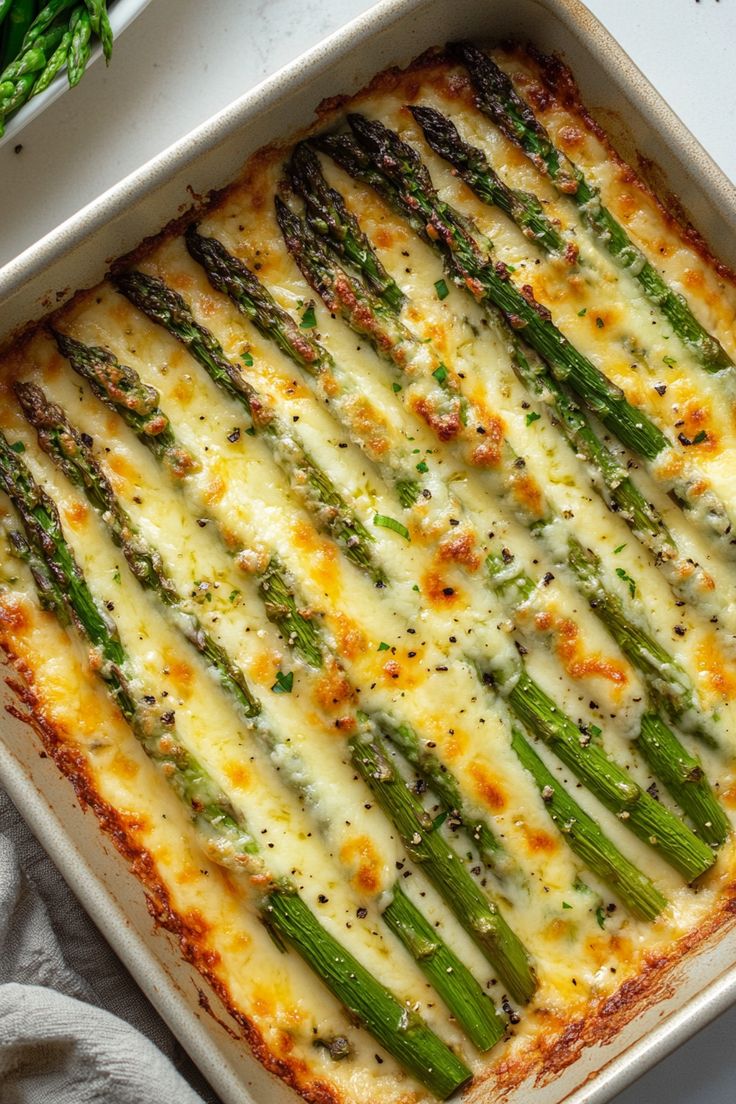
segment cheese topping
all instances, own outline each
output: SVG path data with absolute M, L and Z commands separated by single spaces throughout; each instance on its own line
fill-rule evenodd
M 245 817 L 266 870 L 295 884 L 323 925 L 479 1073 L 525 1063 L 543 1038 L 586 1014 L 715 911 L 733 874 L 734 849 L 728 840 L 694 893 L 660 850 L 631 834 L 625 813 L 608 812 L 540 740 L 533 746 L 552 774 L 669 902 L 656 920 L 639 919 L 569 848 L 548 813 L 548 799 L 511 749 L 513 673 L 520 663 L 579 729 L 581 742 L 598 740 L 640 786 L 677 814 L 677 805 L 642 756 L 639 735 L 655 684 L 665 705 L 689 678 L 694 703 L 678 728 L 729 813 L 735 807 L 736 667 L 732 565 L 696 510 L 685 511 L 669 497 L 667 479 L 685 474 L 736 512 L 736 429 L 731 381 L 706 374 L 641 288 L 595 241 L 577 209 L 477 110 L 458 67 L 431 62 L 376 84 L 349 105 L 392 128 L 420 154 L 440 194 L 493 242 L 493 255 L 551 311 L 559 330 L 667 434 L 674 446 L 649 471 L 603 434 L 672 533 L 683 587 L 700 564 L 695 601 L 682 602 L 668 575 L 600 493 L 600 479 L 513 372 L 507 337 L 446 273 L 438 255 L 394 209 L 323 156 L 322 171 L 358 219 L 380 260 L 404 293 L 402 367 L 322 304 L 284 246 L 272 201 L 283 173 L 284 151 L 262 154 L 205 215 L 199 229 L 248 265 L 307 338 L 316 339 L 332 360 L 324 374 L 300 368 L 212 283 L 178 236 L 162 236 L 138 266 L 179 293 L 284 429 L 279 439 L 252 424 L 242 404 L 216 384 L 180 342 L 140 312 L 109 281 L 78 298 L 54 324 L 86 346 L 102 346 L 154 388 L 179 444 L 190 455 L 187 470 L 173 475 L 77 373 L 42 330 L 5 358 L 0 429 L 60 510 L 64 533 L 98 603 L 115 621 L 141 695 L 175 724 L 178 737 Z M 82 755 L 95 791 L 124 817 L 128 838 L 148 850 L 177 914 L 197 919 L 199 946 L 233 1010 L 247 1018 L 308 1098 L 325 1084 L 344 1101 L 419 1102 L 430 1095 L 342 1009 L 293 951 L 283 954 L 258 920 L 253 882 L 208 855 L 187 813 L 94 677 L 89 645 L 40 606 L 29 567 L 11 553 L 18 516 L 3 497 L 0 638 L 31 674 L 40 712 Z M 494 999 L 508 1009 L 504 986 L 402 841 L 351 761 L 349 741 L 364 716 L 416 732 L 420 749 L 453 774 L 465 810 L 490 824 L 514 873 L 504 878 L 487 868 L 458 818 L 443 819 L 439 794 L 398 755 L 399 768 L 482 889 L 491 894 L 530 954 L 540 983 L 531 1003 L 512 1015 L 507 1040 L 485 1057 L 475 1051 L 415 962 L 380 919 L 397 882 Z M 604 202 L 731 356 L 736 357 L 736 288 L 682 234 L 574 108 L 540 88 L 539 68 L 526 54 L 493 51 L 556 141 L 599 189 Z M 102 516 L 43 451 L 11 392 L 12 380 L 32 381 L 59 405 L 90 447 L 141 538 L 156 550 L 183 603 L 177 612 L 140 586 Z M 577 249 L 578 262 L 546 255 L 499 210 L 482 203 L 425 141 L 407 103 L 431 105 L 452 118 L 465 141 L 481 149 L 507 185 L 536 194 L 548 218 Z M 571 538 L 599 559 L 603 583 L 633 624 L 670 656 L 649 680 L 596 615 L 569 562 Z M 303 452 L 325 473 L 367 533 L 365 544 L 386 582 L 359 568 L 314 509 L 299 478 Z M 258 581 L 273 556 L 294 584 L 297 605 L 321 641 L 322 665 L 309 665 L 271 615 Z M 241 671 L 262 708 L 256 721 L 245 718 L 183 633 L 192 614 Z M 421 488 L 413 505 L 402 505 L 395 488 L 402 479 Z M 712 747 L 693 736 L 693 710 L 716 738 Z M 347 1039 L 350 1057 L 336 1061 L 328 1042 Z M 491 586 L 486 559 L 504 550 Z M 531 582 L 527 593 L 513 591 L 520 572 Z

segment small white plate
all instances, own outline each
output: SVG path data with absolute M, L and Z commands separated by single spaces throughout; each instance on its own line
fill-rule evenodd
M 65 91 L 70 90 L 65 66 L 54 79 L 47 89 L 31 99 L 7 121 L 4 135 L 0 139 L 0 146 L 15 137 L 27 123 L 39 114 Z M 151 0 L 116 0 L 109 10 L 109 17 L 114 40 L 143 10 Z M 102 55 L 102 48 L 100 42 L 96 40 L 86 67 L 95 63 Z M 114 64 L 114 53 L 111 64 Z

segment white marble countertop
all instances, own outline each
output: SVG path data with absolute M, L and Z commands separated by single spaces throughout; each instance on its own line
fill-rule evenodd
M 297 55 L 371 6 L 370 0 L 343 0 L 339 5 L 323 0 L 223 0 L 208 4 L 196 0 L 155 0 L 119 40 L 110 70 L 99 64 L 91 69 L 73 95 L 65 95 L 0 151 L 0 264 L 5 263 L 124 176 Z M 733 119 L 736 108 L 736 69 L 733 58 L 736 30 L 736 0 L 586 0 L 590 6 L 727 174 L 736 181 L 736 148 Z M 614 1104 L 730 1104 L 736 1099 L 736 1012 L 734 1008 L 614 1100 Z

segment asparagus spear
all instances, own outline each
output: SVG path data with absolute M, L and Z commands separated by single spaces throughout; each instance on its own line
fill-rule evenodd
M 548 813 L 570 847 L 581 859 L 585 865 L 614 890 L 633 913 L 646 919 L 654 919 L 666 906 L 667 902 L 650 880 L 633 866 L 610 842 L 602 832 L 598 823 L 575 802 L 545 765 L 518 727 L 513 725 L 511 745 L 520 761 L 532 776 L 539 790 Z
M 292 154 L 290 166 L 290 179 L 307 204 L 309 224 L 314 233 L 329 237 L 343 260 L 360 272 L 375 294 L 398 312 L 404 304 L 405 295 L 383 266 L 356 220 L 348 210 L 340 194 L 329 186 L 322 175 L 317 158 L 307 144 L 302 142 L 297 145 Z
M 273 411 L 266 400 L 225 356 L 221 346 L 210 332 L 197 324 L 183 298 L 159 280 L 133 270 L 116 275 L 116 285 L 136 306 L 181 341 L 219 387 L 246 410 L 254 427 L 261 430 L 273 456 L 305 503 L 318 527 L 333 537 L 353 564 L 368 574 L 378 586 L 385 585 L 385 576 L 374 563 L 370 546 L 374 539 L 334 486 L 328 475 L 311 457 L 296 434 Z M 274 302 L 269 313 L 271 333 L 279 333 L 278 343 L 281 348 L 295 336 L 283 324 L 280 314 L 291 320 Z M 311 349 L 310 340 L 297 332 L 297 339 L 305 350 Z M 212 249 L 207 245 L 207 257 L 213 253 L 219 257 L 218 243 L 212 243 Z M 197 235 L 198 243 L 190 248 L 199 248 L 199 242 L 212 242 Z M 253 310 L 263 307 L 260 297 Z
M 479 197 L 487 203 L 498 207 L 519 227 L 526 236 L 537 243 L 547 252 L 553 255 L 564 255 L 568 250 L 568 244 L 544 213 L 538 198 L 529 192 L 512 189 L 503 182 L 489 163 L 483 151 L 464 142 L 452 121 L 434 108 L 412 104 L 409 109 L 420 126 L 429 145 L 438 155 L 451 163 L 460 176 Z M 576 250 L 571 250 L 574 259 Z
M 506 1025 L 492 1003 L 467 969 L 438 937 L 437 930 L 426 921 L 397 882 L 394 887 L 392 899 L 381 915 L 388 926 L 409 949 L 420 967 L 450 1009 L 457 1009 L 454 1013 L 467 1035 L 478 1049 L 485 1050 L 503 1037 Z
M 553 405 L 562 431 L 572 448 L 597 469 L 603 485 L 598 489 L 665 569 L 670 586 L 710 607 L 709 612 L 713 616 L 712 583 L 699 566 L 676 557 L 676 548 L 659 514 L 640 492 L 614 454 L 601 442 L 580 410 L 570 399 L 552 371 L 540 361 L 532 365 L 512 329 L 504 326 L 502 331 L 506 337 L 514 370 L 531 393 Z M 423 217 L 423 211 L 411 195 L 405 195 L 397 184 L 377 170 L 370 158 L 350 135 L 327 135 L 318 141 L 319 147 L 329 154 L 351 175 L 372 187 L 406 219 L 419 236 L 442 255 L 452 280 L 474 296 L 486 311 L 494 325 L 498 325 L 498 312 L 483 291 L 482 279 L 484 268 L 478 246 L 470 230 L 470 224 L 447 205 L 438 200 L 427 178 L 425 198 L 435 207 L 436 219 Z M 730 538 L 732 524 L 727 510 L 710 489 L 703 491 L 703 481 L 697 472 L 686 472 L 667 487 L 672 496 L 714 535 L 732 553 Z M 457 238 L 464 244 L 459 258 L 452 247 Z M 475 253 L 477 265 L 469 270 L 466 260 Z
M 115 360 L 102 360 L 96 355 L 98 350 L 92 350 L 76 341 L 70 344 L 68 338 L 65 348 L 73 366 L 86 365 L 90 356 L 94 357 L 97 368 L 94 378 L 103 390 L 105 386 L 105 368 L 110 367 L 112 377 L 109 389 L 105 393 L 107 400 L 139 434 L 143 443 L 150 444 L 152 438 L 141 428 L 140 415 L 134 413 L 131 421 L 130 406 L 130 396 L 138 394 L 144 386 L 132 368 L 126 367 L 123 373 Z M 292 592 L 291 622 L 295 631 L 284 634 L 287 644 L 292 648 L 299 649 L 298 623 L 301 619 L 313 635 L 315 646 L 319 651 L 320 663 L 325 646 L 313 624 L 306 621 L 298 609 Z M 428 763 L 432 764 L 433 773 L 439 773 L 439 763 L 432 763 L 432 758 L 428 752 L 421 753 L 419 743 L 406 728 L 403 737 L 403 746 L 410 751 L 414 746 L 414 759 L 426 771 Z M 273 613 L 270 607 L 271 603 L 279 604 L 281 597 L 280 589 L 274 594 L 269 587 L 261 588 L 261 595 L 267 615 L 273 619 Z M 165 423 L 171 433 L 168 420 L 158 406 L 154 406 L 149 395 L 146 414 L 156 417 Z M 127 390 L 116 395 L 115 387 L 121 373 L 127 382 Z M 491 829 L 485 824 L 484 838 L 486 842 Z M 448 786 L 452 787 L 454 780 L 452 775 L 448 775 Z M 407 800 L 417 800 L 407 791 Z M 177 447 L 172 433 L 171 447 Z M 280 574 L 276 572 L 276 578 L 280 581 Z M 471 824 L 478 824 L 477 818 Z M 487 1045 L 492 1045 L 492 1039 Z
M 91 53 L 90 41 L 92 30 L 89 13 L 85 7 L 78 7 L 72 14 L 69 25 L 71 39 L 67 56 L 67 74 L 70 87 L 74 87 L 80 81 L 85 69 Z
M 527 1004 L 536 989 L 535 975 L 524 947 L 503 918 L 497 906 L 480 890 L 461 860 L 438 831 L 419 800 L 404 783 L 392 762 L 385 744 L 371 724 L 363 724 L 350 741 L 352 762 L 374 793 L 379 804 L 394 824 L 410 857 L 419 864 L 464 928 L 497 970 L 501 979 L 514 999 Z
M 192 471 L 195 465 L 191 455 L 176 440 L 167 417 L 158 405 L 158 391 L 142 382 L 134 369 L 122 364 L 109 352 L 99 347 L 91 347 L 59 331 L 53 331 L 59 349 L 75 370 L 87 381 L 98 398 L 118 413 L 160 462 L 179 480 Z M 288 574 L 276 557 L 272 556 L 262 570 L 257 572 L 256 579 L 268 616 L 278 626 L 286 640 L 292 640 L 305 661 L 315 667 L 321 666 L 322 658 L 315 626 L 298 611 Z
M 21 518 L 26 541 L 54 581 L 79 632 L 99 651 L 101 661 L 94 668 L 146 752 L 183 802 L 213 859 L 237 871 L 251 872 L 268 885 L 257 905 L 262 921 L 297 951 L 338 999 L 399 1063 L 435 1094 L 444 1099 L 470 1079 L 470 1071 L 427 1026 L 418 1014 L 400 1002 L 324 929 L 290 881 L 274 879 L 267 871 L 257 843 L 241 814 L 179 740 L 175 725 L 152 713 L 151 708 L 135 698 L 129 660 L 112 619 L 102 615 L 65 538 L 56 507 L 33 478 L 24 463 L 0 433 L 0 483 Z
M 467 68 L 474 86 L 477 106 L 493 120 L 502 132 L 524 151 L 539 171 L 550 178 L 562 195 L 569 197 L 577 206 L 585 223 L 619 266 L 637 280 L 648 299 L 665 315 L 676 333 L 706 371 L 716 373 L 735 367 L 733 362 L 721 345 L 695 318 L 683 296 L 674 292 L 602 202 L 598 188 L 587 180 L 582 172 L 554 143 L 527 103 L 518 96 L 509 78 L 490 57 L 473 45 L 460 43 L 452 48 Z

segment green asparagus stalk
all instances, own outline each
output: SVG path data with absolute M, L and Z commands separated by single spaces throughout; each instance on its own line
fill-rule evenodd
M 405 295 L 383 266 L 356 220 L 348 210 L 339 192 L 329 187 L 322 174 L 316 156 L 306 143 L 299 143 L 293 151 L 290 166 L 290 181 L 303 198 L 307 206 L 308 223 L 314 233 L 328 237 L 344 261 L 360 273 L 376 295 L 396 312 L 404 305 Z
M 115 494 L 109 481 L 96 460 L 91 448 L 69 421 L 61 407 L 48 401 L 42 390 L 33 384 L 17 383 L 15 389 L 25 416 L 37 432 L 39 444 L 72 483 L 82 488 L 90 502 L 104 520 L 117 547 L 121 549 L 133 573 L 143 587 L 154 591 L 165 606 L 175 614 L 175 623 L 188 641 L 204 658 L 246 718 L 252 718 L 260 713 L 260 704 L 252 693 L 242 672 L 204 628 L 198 618 L 189 609 L 170 578 L 166 575 L 161 554 L 144 539 Z
M 520 761 L 532 776 L 541 794 L 546 810 L 572 850 L 590 870 L 615 892 L 634 915 L 652 920 L 666 907 L 666 900 L 649 879 L 627 860 L 607 838 L 601 830 L 599 824 L 574 801 L 543 762 L 517 726 L 512 726 L 512 746 Z
M 374 539 L 334 486 L 329 477 L 307 452 L 296 434 L 279 419 L 265 400 L 225 356 L 221 346 L 210 332 L 196 322 L 183 298 L 159 280 L 133 269 L 116 275 L 116 284 L 135 306 L 164 327 L 184 345 L 220 388 L 246 410 L 254 426 L 262 431 L 276 461 L 289 478 L 292 488 L 300 494 L 318 527 L 333 537 L 353 564 L 368 574 L 378 586 L 385 585 L 385 576 L 374 563 L 370 546 Z M 282 349 L 295 336 L 283 323 L 280 313 L 291 320 L 276 304 L 271 303 L 269 334 L 282 334 L 277 342 Z M 207 257 L 215 256 L 219 259 L 222 249 L 219 244 L 192 233 L 188 238 L 191 248 L 202 249 Z M 311 349 L 311 339 L 302 336 L 297 329 L 297 339 L 305 351 Z M 254 310 L 266 309 L 259 290 L 259 298 L 254 300 Z M 240 264 L 225 254 L 235 264 Z
M 536 978 L 526 950 L 505 921 L 498 908 L 480 889 L 458 856 L 447 843 L 418 799 L 405 784 L 392 762 L 385 744 L 372 725 L 364 724 L 350 742 L 353 764 L 374 793 L 377 801 L 394 824 L 410 857 L 419 864 L 459 921 L 497 971 L 513 999 L 526 1004 L 536 989 Z
M 67 74 L 70 87 L 74 87 L 80 81 L 85 69 L 91 53 L 90 41 L 92 30 L 89 13 L 84 7 L 77 7 L 73 13 L 69 25 L 71 39 L 67 56 Z
M 619 266 L 637 280 L 648 299 L 666 316 L 674 331 L 707 372 L 716 373 L 735 367 L 733 362 L 717 340 L 697 321 L 685 299 L 670 288 L 642 251 L 632 241 L 624 229 L 602 202 L 598 188 L 587 180 L 582 172 L 554 143 L 527 103 L 519 97 L 507 75 L 482 51 L 470 44 L 461 44 L 452 48 L 466 66 L 474 86 L 478 108 L 489 116 L 504 134 L 525 152 L 537 169 L 551 180 L 561 194 L 570 198 L 577 206 L 585 223 Z
M 71 32 L 67 29 L 64 33 L 57 47 L 49 57 L 45 67 L 38 78 L 33 89 L 33 96 L 38 95 L 47 88 L 66 63 L 67 55 L 71 42 Z
M 456 1017 L 468 1037 L 479 1050 L 486 1051 L 502 1038 L 505 1032 L 505 1024 L 489 997 L 485 994 L 471 973 L 438 936 L 436 928 L 429 924 L 397 882 L 394 888 L 391 901 L 382 914 L 384 920 L 397 937 L 409 948 L 414 958 L 430 982 Z
M 112 619 L 102 615 L 65 538 L 56 507 L 33 478 L 23 462 L 0 433 L 0 483 L 21 518 L 26 541 L 53 579 L 78 629 L 100 653 L 101 662 L 94 668 L 148 756 L 159 768 L 181 801 L 185 804 L 213 859 L 237 871 L 252 872 L 270 884 L 257 905 L 262 921 L 296 950 L 337 998 L 399 1063 L 435 1094 L 444 1099 L 470 1079 L 472 1073 L 427 1026 L 419 1015 L 400 1002 L 324 929 L 291 883 L 270 878 L 256 841 L 240 813 L 178 739 L 175 724 L 155 715 L 149 706 L 136 699 L 129 674 L 130 663 Z
M 510 188 L 501 180 L 481 150 L 464 142 L 452 121 L 434 108 L 413 104 L 409 109 L 422 128 L 425 138 L 433 151 L 453 165 L 458 174 L 483 201 L 500 209 L 520 228 L 525 235 L 552 255 L 577 254 L 574 246 L 568 252 L 568 244 L 544 213 L 538 198 L 530 193 Z

